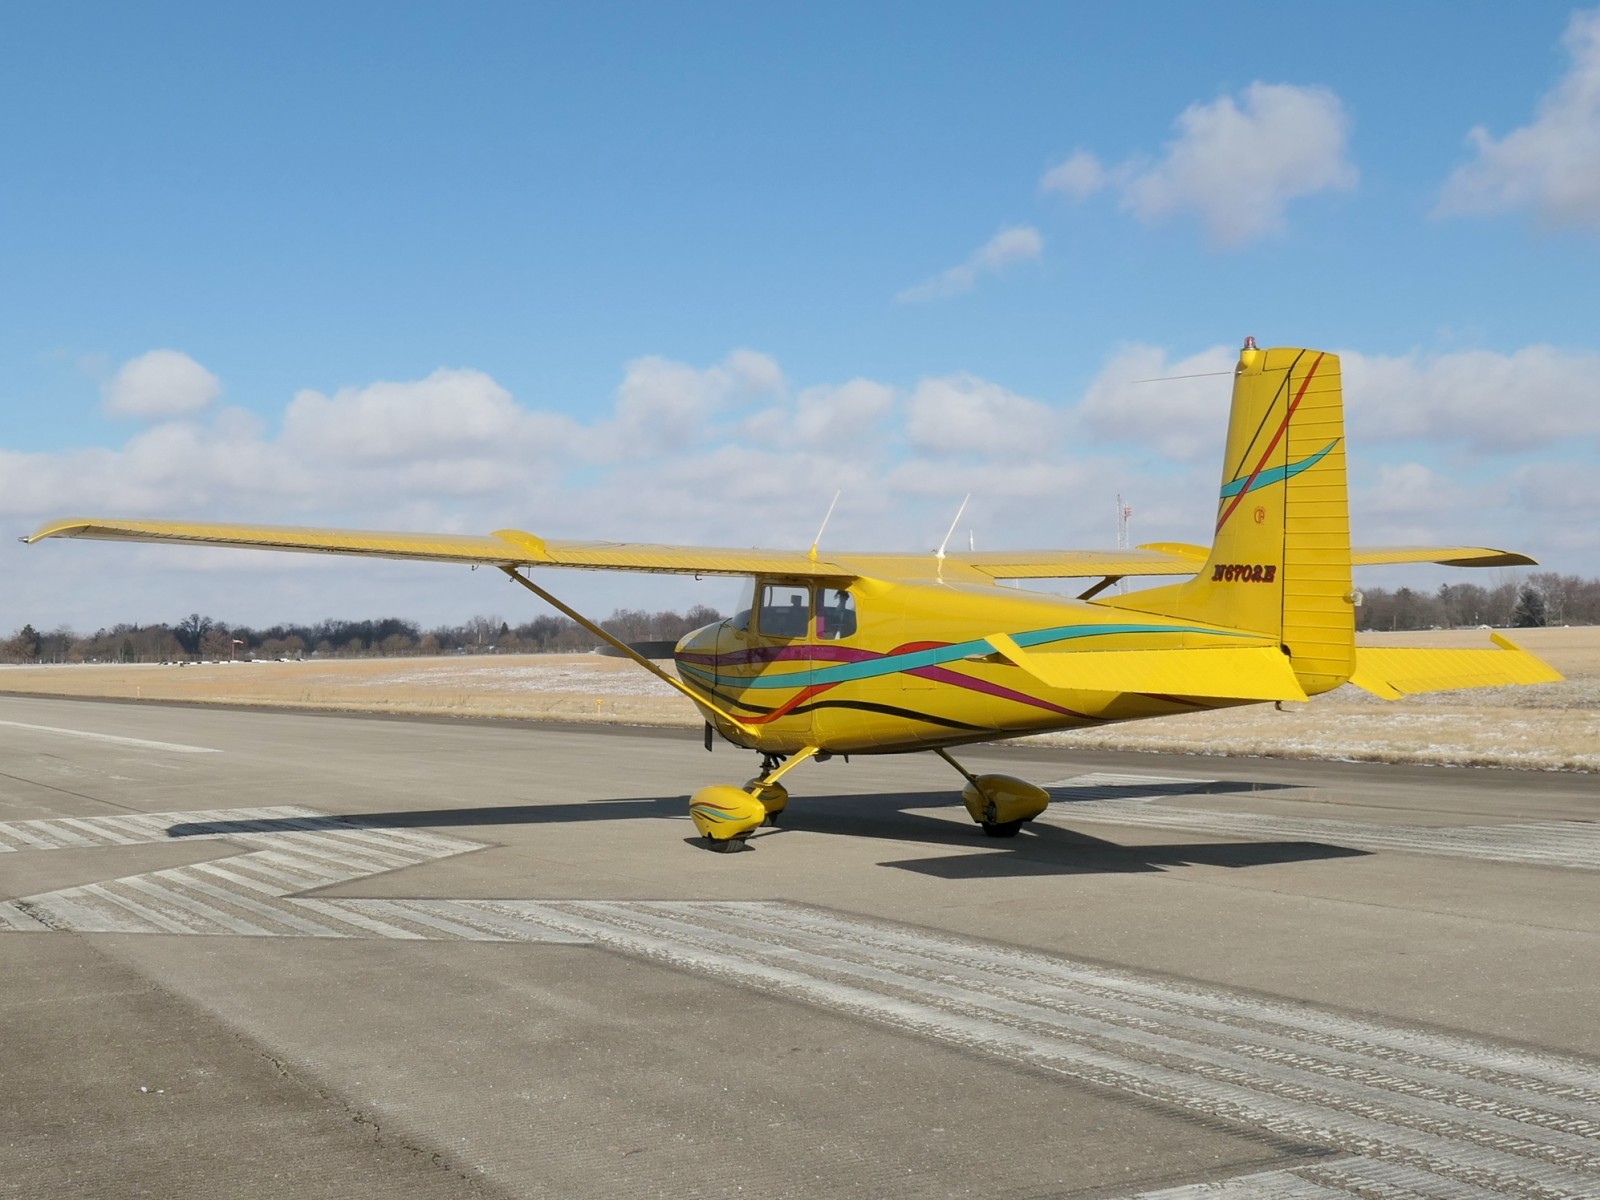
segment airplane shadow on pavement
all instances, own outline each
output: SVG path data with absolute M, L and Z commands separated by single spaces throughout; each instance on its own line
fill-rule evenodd
M 950 879 L 1091 873 L 1157 872 L 1184 866 L 1247 867 L 1368 855 L 1368 851 L 1311 841 L 1198 841 L 1167 844 L 1121 844 L 1049 822 L 1031 822 L 1014 839 L 988 839 L 957 803 L 951 803 L 947 815 L 927 812 L 955 800 L 948 792 L 897 793 L 796 796 L 777 824 L 753 833 L 745 851 L 789 832 L 912 843 L 950 850 L 983 851 L 886 862 L 879 865 Z M 175 824 L 167 830 L 169 838 L 363 829 L 469 829 L 513 825 L 564 824 L 661 818 L 686 820 L 687 796 L 594 799 L 570 803 L 442 808 L 305 817 L 199 821 Z M 1062 794 L 1049 811 L 1070 820 L 1071 794 Z M 709 849 L 700 837 L 684 838 L 689 847 Z

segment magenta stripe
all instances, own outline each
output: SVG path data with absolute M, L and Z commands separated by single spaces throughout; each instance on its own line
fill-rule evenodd
M 1033 696 L 980 680 L 940 667 L 928 667 L 910 670 L 904 673 L 914 675 L 969 690 L 1041 708 L 1061 714 L 1088 719 L 1088 714 L 1083 713 L 1047 702 Z

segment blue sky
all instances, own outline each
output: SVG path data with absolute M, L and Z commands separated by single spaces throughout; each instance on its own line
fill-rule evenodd
M 205 517 L 417 529 L 525 528 L 551 536 L 807 545 L 836 488 L 845 490 L 829 534 L 842 547 L 920 548 L 936 542 L 968 489 L 970 536 L 981 546 L 1110 544 L 1116 492 L 1133 503 L 1135 540 L 1203 539 L 1226 412 L 1226 378 L 1134 385 L 1147 376 L 1225 369 L 1244 334 L 1345 355 L 1356 535 L 1362 543 L 1433 540 L 1515 545 L 1562 572 L 1600 573 L 1600 12 L 1558 3 L 1345 4 L 1336 12 L 1289 5 L 82 5 L 0 6 L 0 523 L 13 536 L 60 515 Z M 461 570 L 63 543 L 25 548 L 5 539 L 0 625 L 172 620 L 194 609 L 244 623 L 390 613 L 431 623 L 523 608 Z M 653 606 L 702 598 L 682 583 L 584 577 L 558 583 L 589 604 Z

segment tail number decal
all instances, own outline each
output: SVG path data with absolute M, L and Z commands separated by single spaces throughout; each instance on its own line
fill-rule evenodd
M 1229 582 L 1274 583 L 1277 569 L 1276 564 L 1216 564 L 1214 568 L 1212 582 Z

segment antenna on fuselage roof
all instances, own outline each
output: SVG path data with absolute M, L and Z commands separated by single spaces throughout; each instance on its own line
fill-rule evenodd
M 809 552 L 809 557 L 812 561 L 816 561 L 820 542 L 827 525 L 842 493 L 840 488 L 836 493 L 826 513 Z
M 946 546 L 960 521 L 971 498 L 971 493 L 968 493 L 962 502 L 960 507 L 945 536 L 935 554 L 935 558 L 942 561 L 945 557 Z

